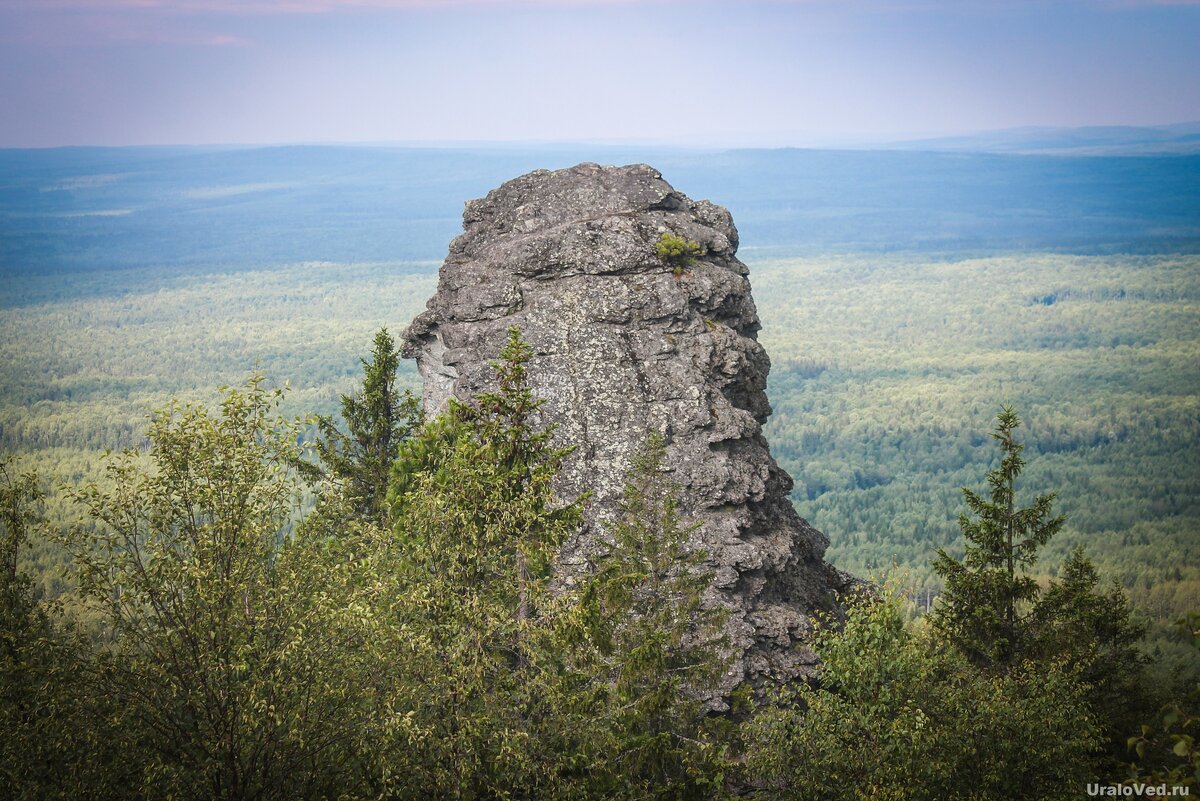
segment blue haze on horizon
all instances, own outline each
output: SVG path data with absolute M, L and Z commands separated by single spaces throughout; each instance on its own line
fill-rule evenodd
M 1029 126 L 1152 125 L 1200 120 L 1200 3 L 1190 0 L 1067 0 L 1051 3 L 1016 0 L 748 0 L 739 3 L 597 0 L 91 0 L 3 0 L 0 20 L 0 147 L 299 142 L 598 141 L 737 146 L 838 145 Z

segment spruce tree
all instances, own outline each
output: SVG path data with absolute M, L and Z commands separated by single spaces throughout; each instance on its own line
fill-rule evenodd
M 1077 668 L 1090 689 L 1088 699 L 1094 717 L 1109 744 L 1109 769 L 1114 768 L 1126 758 L 1125 737 L 1156 708 L 1145 685 L 1145 668 L 1150 660 L 1139 648 L 1146 629 L 1134 618 L 1128 598 L 1115 580 L 1102 588 L 1098 573 L 1081 548 L 1076 548 L 1058 570 L 1058 574 L 1041 595 L 1030 614 L 1031 640 L 1028 650 L 1031 656 L 1043 662 L 1058 658 L 1064 659 Z
M 945 580 L 945 590 L 929 617 L 933 626 L 971 662 L 989 672 L 1003 673 L 1037 664 L 1046 669 L 1062 663 L 1075 671 L 1088 689 L 1084 700 L 1089 721 L 1097 724 L 1108 745 L 1107 756 L 1097 753 L 1097 770 L 1111 770 L 1123 754 L 1122 737 L 1149 705 L 1143 679 L 1147 658 L 1137 649 L 1145 629 L 1134 620 L 1126 594 L 1115 584 L 1101 590 L 1097 571 L 1079 547 L 1059 568 L 1058 576 L 1043 588 L 1027 571 L 1035 563 L 1038 550 L 1065 524 L 1065 517 L 1051 513 L 1055 494 L 1039 495 L 1029 507 L 1017 508 L 1015 484 L 1024 464 L 1014 431 L 1021 423 L 1011 406 L 1001 410 L 993 436 L 1001 446 L 1000 466 L 987 474 L 991 493 L 987 500 L 966 488 L 962 490 L 973 517 L 963 514 L 958 521 L 967 543 L 961 562 L 940 549 L 932 567 Z
M 330 416 L 317 419 L 320 436 L 314 448 L 325 470 L 310 464 L 304 471 L 310 479 L 326 478 L 332 481 L 351 504 L 356 517 L 383 525 L 387 507 L 386 498 L 390 470 L 399 453 L 401 443 L 415 431 L 421 420 L 419 401 L 407 390 L 402 393 L 396 389 L 396 375 L 400 356 L 386 327 L 375 333 L 371 360 L 362 360 L 364 377 L 361 388 L 353 394 L 341 396 L 341 414 L 348 433 L 343 433 Z
M 393 470 L 389 502 L 396 549 L 388 572 L 396 587 L 393 614 L 410 634 L 406 643 L 415 672 L 406 679 L 411 697 L 397 700 L 397 708 L 408 708 L 392 736 L 392 758 L 405 766 L 391 790 L 399 798 L 505 798 L 522 788 L 522 797 L 554 798 L 558 740 L 547 733 L 557 718 L 546 685 L 556 659 L 550 629 L 552 563 L 558 547 L 580 522 L 580 503 L 557 498 L 551 483 L 568 451 L 552 444 L 553 429 L 537 427 L 537 412 L 542 404 L 529 387 L 527 366 L 532 353 L 514 327 L 495 367 L 497 390 L 479 395 L 469 404 L 453 402 L 449 410 L 404 444 Z
M 1021 423 L 1012 406 L 1004 406 L 997 417 L 997 426 L 992 435 L 1001 448 L 1001 463 L 987 475 L 991 498 L 987 500 L 968 488 L 961 489 L 972 516 L 960 515 L 959 526 L 966 540 L 964 559 L 958 561 L 940 548 L 932 566 L 946 584 L 938 606 L 931 614 L 931 621 L 977 665 L 1005 667 L 1013 664 L 1028 643 L 1030 605 L 1040 593 L 1036 580 L 1024 572 L 1036 562 L 1038 550 L 1064 525 L 1065 516 L 1052 516 L 1053 493 L 1038 496 L 1030 507 L 1016 508 L 1016 480 L 1025 464 L 1021 456 L 1024 446 L 1016 441 L 1014 433 Z
M 452 407 L 405 444 L 393 472 L 390 500 L 398 553 L 392 574 L 417 673 L 409 678 L 411 696 L 391 752 L 406 765 L 395 794 L 414 797 L 657 798 L 710 798 L 721 788 L 726 744 L 719 738 L 726 722 L 710 718 L 706 704 L 726 666 L 720 633 L 723 614 L 703 603 L 711 579 L 703 552 L 690 546 L 694 528 L 680 520 L 676 493 L 663 465 L 665 447 L 656 435 L 634 461 L 608 553 L 598 557 L 594 572 L 573 581 L 554 579 L 555 554 L 580 521 L 580 502 L 556 498 L 551 484 L 568 451 L 553 446 L 553 429 L 535 425 L 540 402 L 529 388 L 527 366 L 532 353 L 514 329 L 495 369 L 497 389 Z
M 722 629 L 726 612 L 705 602 L 713 578 L 705 552 L 692 543 L 700 523 L 685 524 L 678 510 L 678 487 L 670 478 L 665 464 L 666 448 L 661 433 L 651 432 L 642 451 L 634 459 L 626 481 L 619 514 L 611 530 L 613 542 L 609 552 L 597 558 L 596 571 L 585 583 L 578 609 L 587 617 L 587 642 L 592 649 L 584 671 L 600 691 L 593 714 L 604 750 L 593 753 L 593 765 L 617 779 L 611 793 L 635 798 L 709 798 L 721 790 L 728 740 L 721 737 L 724 721 L 708 716 L 708 703 L 729 663 L 727 645 Z

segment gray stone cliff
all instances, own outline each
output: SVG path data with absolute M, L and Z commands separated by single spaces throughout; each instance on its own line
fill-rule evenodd
M 668 463 L 680 488 L 684 520 L 701 521 L 695 540 L 708 553 L 715 579 L 707 601 L 730 610 L 727 627 L 737 658 L 722 687 L 726 692 L 745 678 L 760 687 L 811 675 L 815 655 L 803 645 L 813 610 L 838 608 L 835 594 L 852 580 L 822 561 L 828 539 L 798 516 L 787 498 L 793 481 L 772 459 L 761 427 L 771 411 L 765 392 L 770 359 L 756 340 L 759 323 L 744 264 L 737 259 L 738 235 L 728 211 L 707 201 L 694 202 L 674 189 L 650 166 L 605 167 L 584 163 L 564 171 L 532 171 L 465 205 L 464 232 L 451 243 L 436 294 L 404 334 L 404 353 L 419 363 L 427 415 L 442 410 L 451 396 L 465 400 L 491 385 L 493 361 L 513 324 L 535 351 L 529 373 L 546 421 L 555 423 L 562 443 L 576 446 L 560 477 L 559 494 L 568 499 L 592 491 L 584 531 L 563 550 L 565 571 L 581 570 L 589 555 L 606 549 L 605 526 L 614 517 L 630 461 L 652 428 L 665 434 Z M 665 232 L 700 243 L 703 254 L 680 274 L 656 255 L 656 243 Z

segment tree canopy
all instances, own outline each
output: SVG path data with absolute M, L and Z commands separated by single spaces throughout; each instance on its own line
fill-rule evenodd
M 390 387 L 395 344 L 380 330 L 359 391 L 344 398 L 344 433 L 327 419 L 318 445 L 305 446 L 304 422 L 280 414 L 284 394 L 259 375 L 222 392 L 218 407 L 175 403 L 153 415 L 147 447 L 110 456 L 104 479 L 67 493 L 88 519 L 53 535 L 72 549 L 75 586 L 65 604 L 48 603 L 20 570 L 20 551 L 40 535 L 40 479 L 0 468 L 2 586 L 0 722 L 19 736 L 0 741 L 0 775 L 22 798 L 333 799 L 707 799 L 739 794 L 771 798 L 1048 799 L 1071 796 L 1090 778 L 1113 776 L 1134 723 L 1152 718 L 1140 703 L 1140 630 L 1119 587 L 1105 587 L 1083 552 L 1072 553 L 1049 583 L 1025 572 L 1062 523 L 1046 494 L 1024 509 L 1015 500 L 1022 463 L 1015 410 L 998 417 L 999 466 L 989 474 L 990 498 L 966 491 L 965 558 L 938 555 L 948 588 L 928 619 L 914 622 L 897 596 L 848 598 L 846 619 L 817 620 L 810 644 L 821 658 L 819 675 L 756 707 L 746 686 L 729 688 L 725 617 L 692 521 L 681 515 L 667 466 L 670 441 L 653 431 L 631 466 L 619 510 L 588 570 L 566 573 L 556 560 L 576 532 L 588 497 L 559 498 L 555 478 L 566 456 L 528 380 L 530 349 L 514 328 L 494 367 L 494 387 L 419 425 Z M 1137 774 L 1188 780 L 1194 706 L 1181 701 L 1132 734 Z M 314 450 L 321 480 L 315 506 L 303 501 Z M 383 507 L 377 506 L 382 464 L 387 466 Z

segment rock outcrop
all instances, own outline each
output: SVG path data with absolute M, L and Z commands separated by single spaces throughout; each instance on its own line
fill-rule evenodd
M 605 526 L 613 519 L 630 462 L 652 428 L 662 431 L 685 518 L 702 522 L 694 537 L 707 553 L 715 575 L 708 602 L 728 608 L 728 634 L 738 656 L 722 688 L 726 691 L 745 678 L 761 687 L 810 675 L 815 656 L 803 644 L 813 610 L 836 609 L 835 593 L 851 580 L 822 561 L 828 539 L 798 516 L 787 497 L 793 482 L 771 457 L 761 427 L 771 411 L 765 392 L 770 359 L 755 338 L 760 327 L 744 264 L 737 259 L 738 235 L 729 211 L 707 201 L 694 202 L 674 189 L 650 166 L 605 167 L 584 163 L 564 171 L 532 171 L 465 205 L 463 234 L 454 240 L 441 270 L 438 291 L 404 335 L 405 355 L 416 358 L 423 380 L 426 413 L 441 411 L 451 396 L 466 399 L 491 386 L 493 361 L 514 324 L 535 352 L 529 371 L 535 393 L 546 400 L 542 413 L 564 443 L 576 446 L 560 478 L 560 496 L 570 498 L 592 491 L 585 528 L 563 551 L 564 571 L 581 570 L 589 555 L 606 549 Z M 658 257 L 655 244 L 667 233 L 698 243 L 703 253 L 681 272 Z

